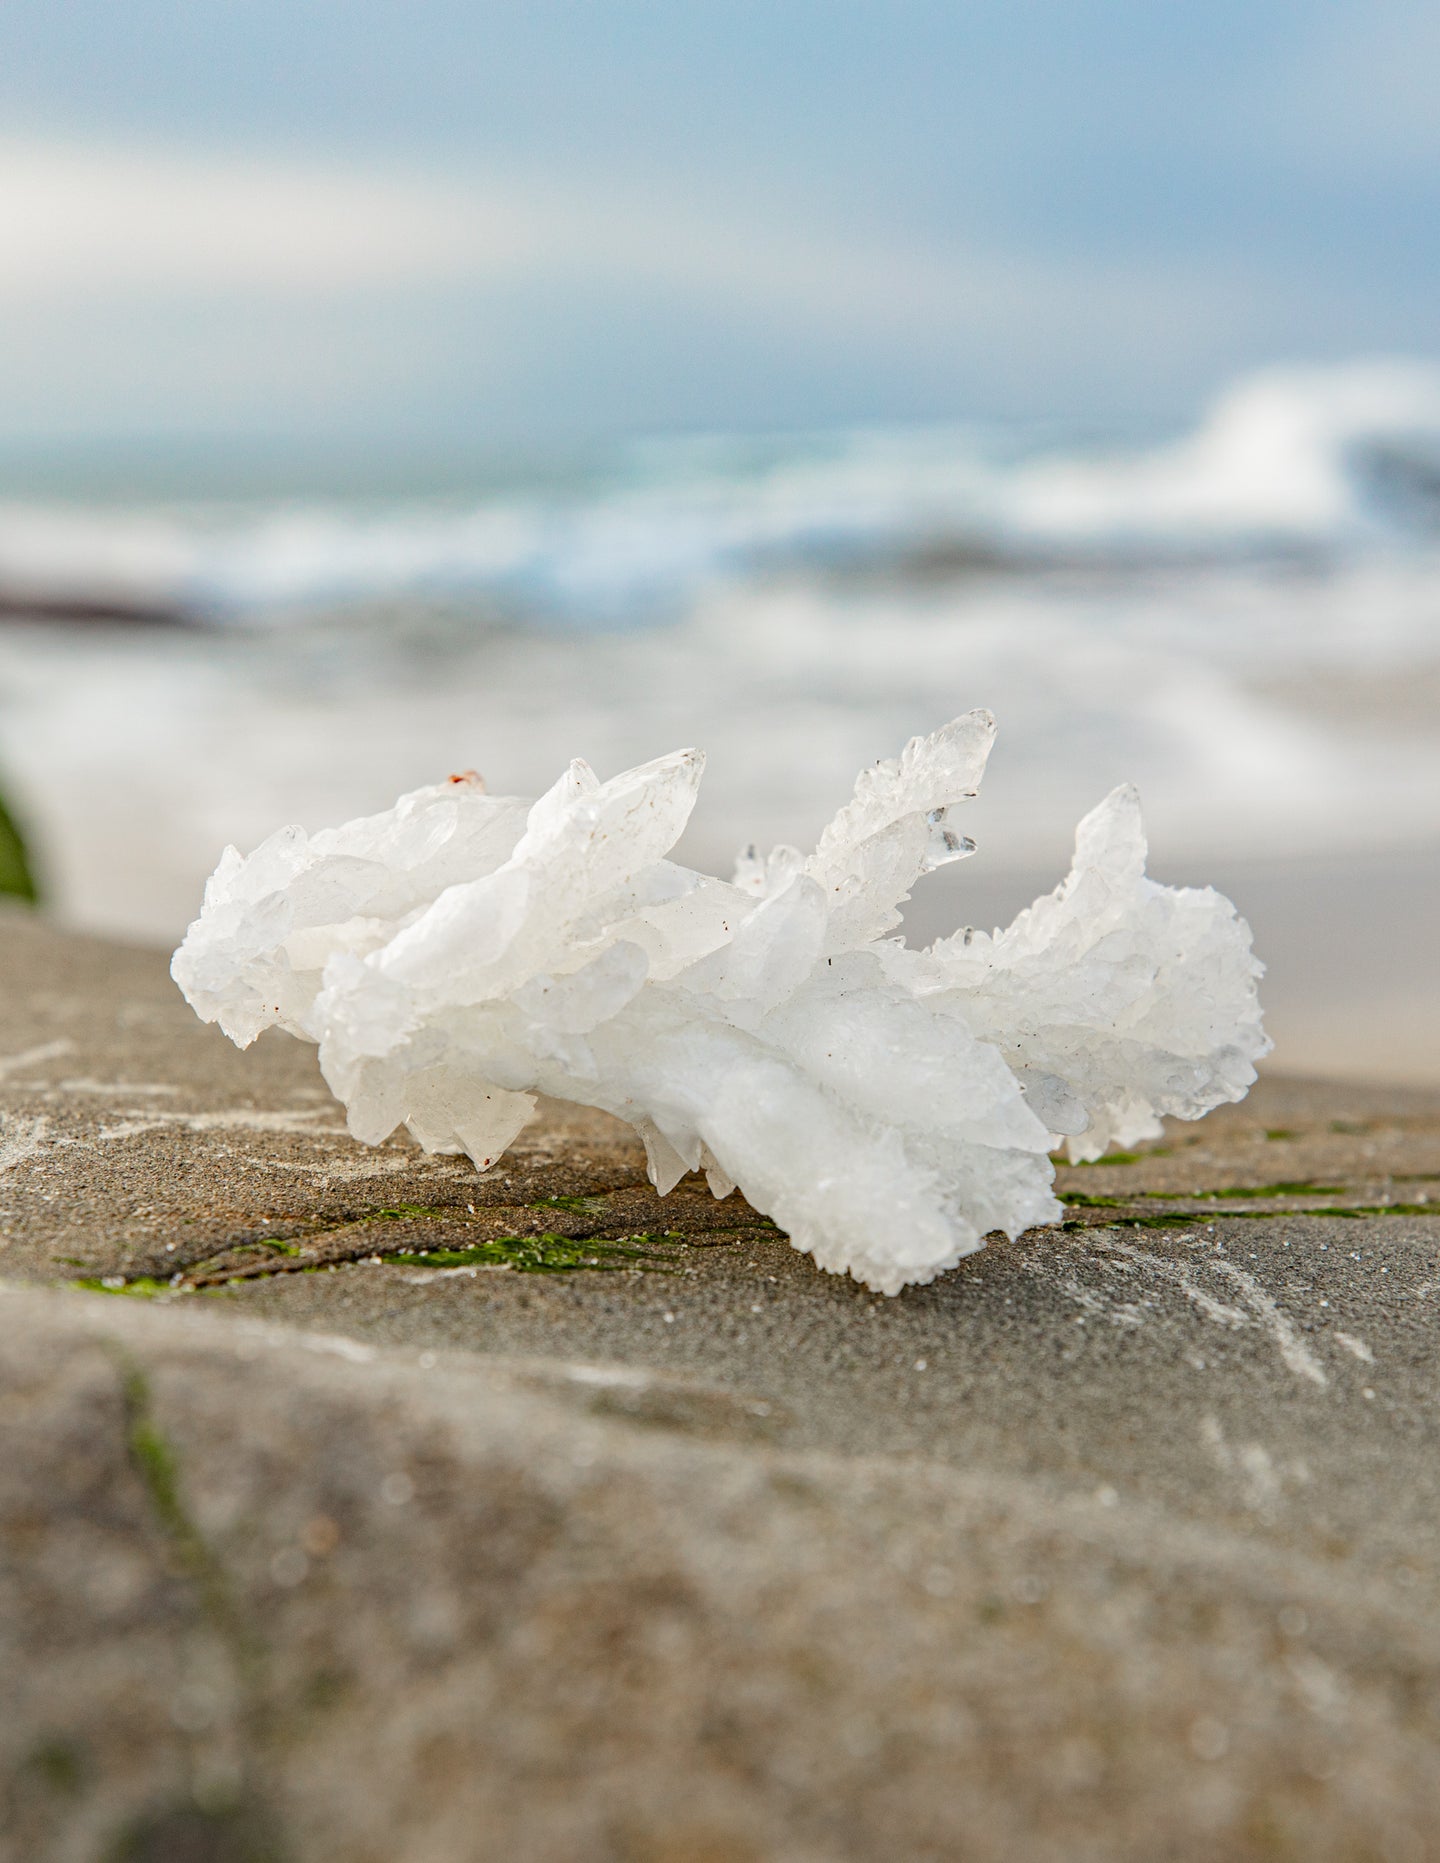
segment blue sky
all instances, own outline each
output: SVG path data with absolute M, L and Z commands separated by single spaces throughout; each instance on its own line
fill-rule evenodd
M 1212 0 L 1210 5 L 1002 3 L 568 0 L 283 0 L 9 1 L 0 12 L 0 434 L 404 435 L 500 446 L 628 431 L 1002 415 L 1103 421 L 1179 417 L 1235 372 L 1275 359 L 1436 353 L 1440 270 L 1440 9 L 1380 0 Z

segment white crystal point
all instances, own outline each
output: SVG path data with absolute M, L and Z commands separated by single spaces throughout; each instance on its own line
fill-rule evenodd
M 1146 845 L 1136 792 L 1122 785 L 1080 822 L 1071 872 L 1061 884 L 996 934 L 963 933 L 932 948 L 936 993 L 962 1005 L 971 1030 L 1002 1048 L 1036 1111 L 1057 1137 L 1066 1136 L 1071 1161 L 1098 1158 L 1112 1142 L 1125 1146 L 1160 1134 L 1162 1115 L 1195 1119 L 1219 1102 L 1240 1100 L 1256 1078 L 1254 1063 L 1271 1048 L 1263 1030 L 1256 986 L 1264 968 L 1252 954 L 1250 930 L 1227 899 L 1210 889 L 1172 889 L 1145 877 Z
M 246 858 L 227 848 L 171 969 L 192 1006 L 243 1046 L 272 1024 L 319 1044 L 321 1066 L 358 1139 L 377 1144 L 403 1123 L 427 1150 L 465 1153 L 486 1170 L 520 1132 L 540 1092 L 609 1111 L 636 1128 L 659 1191 L 702 1169 L 717 1197 L 737 1187 L 821 1265 L 887 1294 L 936 1277 L 998 1230 L 1012 1235 L 1058 1217 L 1049 1149 L 1064 1134 L 1078 1158 L 1157 1132 L 1161 1114 L 1191 1118 L 1244 1092 L 1264 1051 L 1248 930 L 1216 893 L 1167 889 L 1144 877 L 1145 844 L 1134 791 L 1119 789 L 1081 822 L 1070 876 L 999 934 L 962 933 L 919 953 L 886 938 L 916 877 L 971 850 L 946 814 L 978 788 L 995 730 L 988 712 L 972 712 L 865 773 L 809 858 L 792 849 L 743 853 L 731 884 L 666 859 L 693 806 L 704 761 L 683 751 L 602 782 L 579 761 L 536 803 L 489 796 L 471 774 L 404 796 L 391 811 L 315 835 L 284 828 Z
M 995 720 L 988 711 L 974 709 L 929 736 L 910 739 L 897 759 L 881 762 L 859 774 L 852 799 L 827 826 L 806 869 L 832 896 L 829 950 L 838 951 L 880 936 L 900 923 L 899 907 L 920 875 L 974 850 L 947 822 L 949 808 L 976 795 L 995 738 Z

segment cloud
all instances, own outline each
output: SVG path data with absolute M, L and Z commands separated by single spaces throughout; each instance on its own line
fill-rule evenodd
M 316 425 L 433 415 L 447 397 L 470 418 L 545 425 L 708 423 L 867 417 L 897 408 L 951 414 L 976 406 L 1050 412 L 1082 381 L 1097 398 L 1130 406 L 1188 365 L 1187 395 L 1238 352 L 1252 362 L 1293 314 L 1293 292 L 1260 269 L 1155 257 L 1064 254 L 919 234 L 885 237 L 767 201 L 593 175 L 374 168 L 168 148 L 14 139 L 0 142 L 0 402 L 8 429 Z
M 78 288 L 128 296 L 237 290 L 284 298 L 507 273 L 526 262 L 532 238 L 514 204 L 474 187 L 452 188 L 426 177 L 365 173 L 323 164 L 11 139 L 0 143 L 0 304 L 67 298 Z
M 328 295 L 384 295 L 461 284 L 483 292 L 547 277 L 688 293 L 822 331 L 827 327 L 892 336 L 941 325 L 1025 321 L 1064 288 L 1072 314 L 1102 300 L 1114 313 L 1134 297 L 1148 268 L 1133 262 L 1063 262 L 936 241 L 905 244 L 735 211 L 735 207 L 595 180 L 584 189 L 544 179 L 390 172 L 304 162 L 80 144 L 0 140 L 0 306 L 72 301 L 76 293 L 174 300 L 234 291 L 276 301 Z M 1200 281 L 1187 278 L 1183 295 L 1193 296 Z

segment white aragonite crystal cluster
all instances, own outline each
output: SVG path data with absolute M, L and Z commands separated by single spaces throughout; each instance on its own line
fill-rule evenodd
M 1151 882 L 1136 794 L 1118 788 L 1081 822 L 1069 877 L 1000 932 L 961 931 L 919 951 L 892 935 L 916 877 L 974 850 L 951 816 L 978 788 L 995 732 L 990 714 L 975 710 L 865 772 L 813 852 L 745 850 L 729 883 L 666 859 L 693 810 L 704 759 L 683 750 L 603 782 L 580 760 L 537 802 L 490 796 L 472 774 L 407 794 L 388 812 L 312 835 L 288 826 L 247 857 L 227 848 L 171 969 L 191 1005 L 243 1047 L 272 1024 L 312 1042 L 356 1138 L 376 1145 L 403 1123 L 426 1150 L 467 1154 L 481 1171 L 493 1165 L 531 1117 L 537 1092 L 605 1109 L 641 1133 L 657 1190 L 700 1168 L 721 1198 L 737 1186 L 821 1266 L 889 1294 L 944 1272 L 996 1230 L 1014 1235 L 1058 1217 L 1049 1152 L 1064 1138 L 1074 1160 L 1157 1134 L 1161 1114 L 1189 1118 L 1243 1096 L 1265 1049 L 1249 930 L 1223 896 Z

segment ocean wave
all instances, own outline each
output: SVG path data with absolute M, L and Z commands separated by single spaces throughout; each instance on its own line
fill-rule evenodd
M 1423 561 L 1359 559 L 1313 577 L 1231 563 L 1154 579 L 1012 578 L 947 588 L 799 583 L 716 587 L 676 626 L 574 635 L 555 629 L 470 630 L 421 644 L 383 628 L 144 631 L 0 630 L 0 756 L 16 807 L 32 826 L 53 900 L 73 919 L 148 936 L 172 936 L 192 915 L 204 877 L 227 840 L 248 848 L 283 819 L 318 826 L 382 807 L 399 792 L 473 766 L 504 791 L 535 794 L 554 766 L 579 753 L 607 774 L 686 743 L 710 749 L 706 838 L 681 850 L 689 863 L 726 872 L 743 836 L 808 846 L 860 765 L 965 708 L 987 704 L 1006 720 L 986 784 L 965 825 L 981 845 L 977 873 L 1005 864 L 1062 871 L 1069 818 L 1124 779 L 1140 785 L 1160 872 L 1179 878 L 1215 859 L 1426 845 L 1440 832 L 1440 753 L 1432 723 L 1440 692 L 1440 567 Z
M 388 504 L 338 500 L 126 506 L 12 500 L 0 506 L 0 607 L 168 615 L 225 622 L 298 620 L 321 611 L 402 601 L 517 619 L 602 628 L 679 619 L 715 586 L 790 576 L 876 573 L 907 579 L 1098 565 L 1119 573 L 1168 563 L 1412 551 L 1440 546 L 1440 367 L 1425 362 L 1275 368 L 1233 384 L 1189 434 L 1147 446 L 1040 444 L 1015 433 L 949 428 L 871 429 L 769 440 L 719 438 L 633 448 L 564 493 L 515 492 Z

